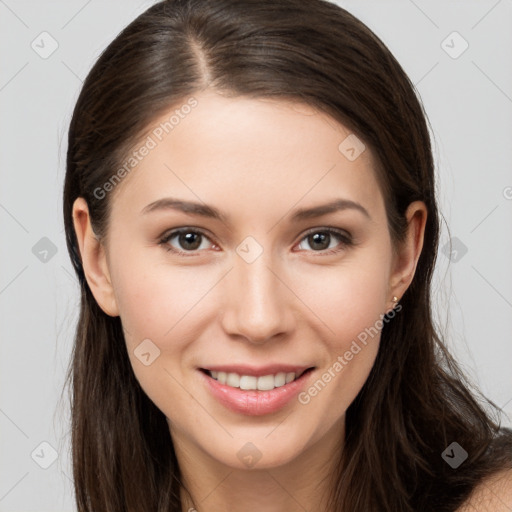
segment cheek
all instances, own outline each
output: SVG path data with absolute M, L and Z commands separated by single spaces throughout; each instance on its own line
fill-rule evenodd
M 370 253 L 367 257 L 355 257 L 350 262 L 348 259 L 337 267 L 327 267 L 308 272 L 302 272 L 300 279 L 302 283 L 300 287 L 302 296 L 307 298 L 306 304 L 323 322 L 327 330 L 331 331 L 332 337 L 342 345 L 344 341 L 357 336 L 362 330 L 373 325 L 385 311 L 389 300 L 387 296 L 389 273 L 386 260 L 373 257 Z M 300 281 L 298 275 L 296 283 Z
M 200 308 L 199 301 L 206 291 L 214 285 L 216 276 L 209 274 L 202 276 L 200 271 L 192 274 L 189 269 L 163 264 L 156 264 L 142 253 L 138 259 L 135 254 L 121 262 L 116 269 L 114 286 L 116 290 L 116 296 L 127 342 L 130 346 L 139 343 L 146 338 L 151 339 L 161 347 L 164 339 L 175 338 L 173 343 L 178 343 L 172 348 L 179 349 L 179 339 L 172 335 L 173 331 L 178 331 L 182 323 L 187 323 L 187 317 L 194 309 L 194 315 Z
M 300 398 L 300 402 L 310 408 L 311 414 L 324 416 L 327 425 L 335 421 L 349 406 L 365 383 L 373 365 L 379 349 L 380 335 L 383 324 L 382 319 L 388 299 L 387 294 L 387 273 L 384 261 L 369 259 L 364 261 L 361 257 L 361 264 L 326 270 L 324 274 L 317 272 L 304 281 L 303 296 L 309 289 L 307 306 L 321 319 L 323 337 L 327 354 L 324 365 L 318 373 L 317 378 Z
M 189 395 L 184 392 L 183 384 L 185 377 L 180 364 L 191 342 L 200 335 L 200 324 L 197 320 L 203 313 L 203 303 L 201 299 L 217 280 L 214 275 L 204 275 L 174 266 L 157 264 L 141 252 L 139 256 L 135 253 L 117 264 L 113 279 L 128 353 L 135 376 L 142 388 L 159 409 L 169 416 L 175 408 L 185 410 L 190 404 Z M 193 394 L 199 393 L 195 388 L 186 387 Z

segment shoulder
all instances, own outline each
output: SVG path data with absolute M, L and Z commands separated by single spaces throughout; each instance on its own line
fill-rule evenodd
M 512 468 L 497 473 L 488 477 L 475 487 L 467 501 L 455 512 L 508 512 L 512 511 Z

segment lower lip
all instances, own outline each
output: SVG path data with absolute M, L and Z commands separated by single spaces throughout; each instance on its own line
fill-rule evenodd
M 297 379 L 283 386 L 266 391 L 252 390 L 244 390 L 222 384 L 204 372 L 199 370 L 207 386 L 211 392 L 224 406 L 233 411 L 239 413 L 252 416 L 256 416 L 273 413 L 279 410 L 289 403 L 305 386 L 310 376 L 314 370 L 308 370 Z

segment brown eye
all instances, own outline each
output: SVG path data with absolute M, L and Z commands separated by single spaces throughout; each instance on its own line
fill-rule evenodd
M 319 232 L 312 235 L 308 235 L 307 239 L 310 246 L 315 249 L 322 250 L 329 248 L 331 237 L 330 233 L 323 232 Z
M 201 239 L 202 235 L 194 232 L 187 233 L 182 233 L 178 234 L 178 242 L 182 248 L 190 250 L 194 250 L 198 249 L 201 244 Z
M 315 252 L 325 251 L 329 254 L 337 252 L 347 246 L 351 245 L 352 241 L 349 235 L 343 232 L 329 228 L 330 229 L 318 229 L 310 232 L 302 239 L 301 244 L 306 241 L 308 246 Z M 335 242 L 337 238 L 338 243 Z
M 180 230 L 175 230 L 169 233 L 160 240 L 160 244 L 164 246 L 166 250 L 181 253 L 193 252 L 199 250 L 205 240 L 209 240 L 207 236 L 199 231 L 190 229 L 178 229 Z M 170 242 L 174 240 L 174 244 Z

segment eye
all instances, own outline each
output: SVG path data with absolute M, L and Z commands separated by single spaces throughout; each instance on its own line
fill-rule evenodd
M 331 254 L 339 252 L 345 248 L 353 245 L 353 241 L 350 235 L 346 232 L 331 228 L 316 228 L 308 232 L 305 237 L 301 240 L 301 244 L 305 241 L 315 250 L 312 252 L 321 252 L 324 254 Z M 333 238 L 337 238 L 341 243 L 331 245 Z
M 204 241 L 209 239 L 204 233 L 195 229 L 187 228 L 180 228 L 170 232 L 160 239 L 159 244 L 163 246 L 166 250 L 178 253 L 182 255 L 189 256 L 195 255 L 193 253 L 201 248 L 205 248 L 203 244 Z M 170 242 L 175 238 L 180 247 L 176 248 Z M 193 254 L 186 254 L 191 253 Z
M 171 251 L 184 256 L 194 256 L 197 250 L 209 248 L 203 244 L 209 240 L 213 247 L 217 247 L 204 232 L 199 230 L 190 228 L 180 228 L 169 232 L 162 237 L 159 242 L 167 251 Z M 307 233 L 301 240 L 301 245 L 305 240 L 313 250 L 313 252 L 320 252 L 323 254 L 331 254 L 336 253 L 355 244 L 349 234 L 343 231 L 332 228 L 315 228 Z M 332 245 L 333 238 L 338 239 L 338 244 Z M 170 242 L 174 240 L 179 245 L 176 247 Z

